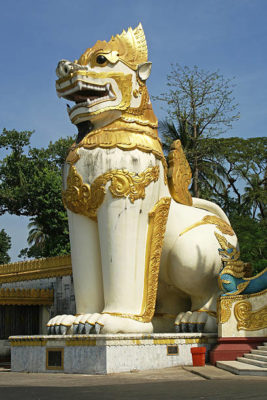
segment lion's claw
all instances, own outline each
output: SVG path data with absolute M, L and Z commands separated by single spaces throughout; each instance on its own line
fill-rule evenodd
M 90 334 L 90 333 L 94 327 L 94 325 L 87 322 L 85 324 L 85 334 Z
M 212 316 L 207 312 L 203 311 L 195 311 L 193 312 L 189 311 L 187 312 L 178 314 L 178 315 L 175 321 L 174 327 L 176 333 L 195 333 L 193 332 L 201 333 L 206 331 L 211 332 L 216 331 L 216 318 Z

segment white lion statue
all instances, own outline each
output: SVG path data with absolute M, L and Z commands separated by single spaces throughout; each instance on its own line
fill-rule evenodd
M 73 274 L 77 314 L 55 316 L 47 325 L 49 334 L 84 333 L 140 333 L 163 332 L 216 332 L 216 301 L 220 291 L 217 280 L 222 263 L 218 250 L 219 245 L 217 236 L 221 235 L 235 246 L 237 239 L 224 212 L 214 203 L 191 197 L 188 188 L 191 178 L 191 172 L 179 141 L 174 142 L 167 163 L 163 154 L 161 143 L 157 131 L 157 120 L 153 112 L 146 85 L 151 69 L 151 62 L 147 62 L 147 47 L 142 25 L 111 38 L 109 42 L 99 41 L 91 48 L 87 49 L 78 60 L 72 62 L 65 60 L 60 61 L 57 68 L 56 90 L 59 96 L 76 104 L 67 107 L 70 121 L 78 127 L 78 136 L 67 157 L 64 172 L 63 200 L 68 213 Z

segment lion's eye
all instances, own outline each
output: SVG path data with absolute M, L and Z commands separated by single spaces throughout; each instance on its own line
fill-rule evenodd
M 102 55 L 98 55 L 96 59 L 96 63 L 101 64 L 103 64 L 108 61 L 106 57 Z

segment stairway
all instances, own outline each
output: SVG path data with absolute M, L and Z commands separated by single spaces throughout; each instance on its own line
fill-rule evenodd
M 216 365 L 217 367 L 228 371 L 238 375 L 242 375 L 267 376 L 267 342 L 264 342 L 262 346 L 258 346 L 256 350 L 251 350 L 251 353 L 247 353 L 242 356 L 244 357 L 237 357 L 237 361 L 217 361 Z

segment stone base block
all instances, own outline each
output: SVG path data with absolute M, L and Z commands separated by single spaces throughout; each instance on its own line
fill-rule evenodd
M 217 342 L 217 334 L 193 333 L 184 334 L 137 334 L 97 335 L 29 336 L 15 336 L 9 338 L 11 345 L 11 370 L 18 372 L 56 372 L 90 374 L 102 374 L 115 373 L 136 370 L 156 369 L 181 365 L 192 365 L 191 347 L 203 346 L 207 348 L 207 357 L 210 350 Z
M 215 365 L 217 361 L 234 361 L 238 357 L 242 357 L 246 353 L 250 353 L 251 349 L 255 349 L 265 341 L 266 341 L 266 337 L 234 337 L 236 338 L 230 337 L 226 337 L 222 338 L 218 338 L 218 344 L 215 349 L 210 352 L 210 360 L 211 364 Z

